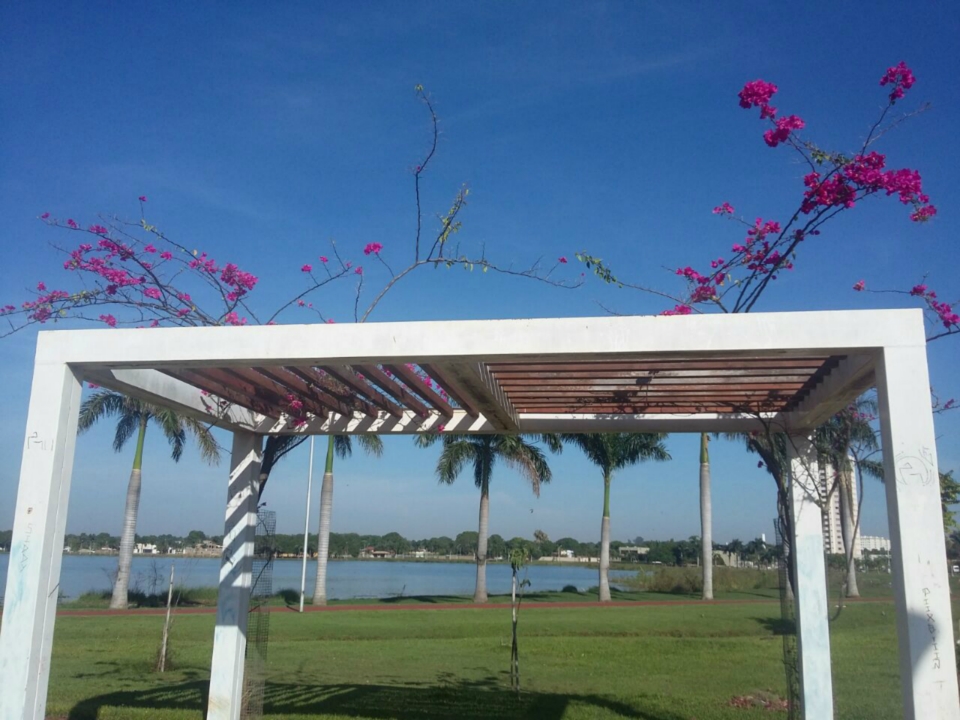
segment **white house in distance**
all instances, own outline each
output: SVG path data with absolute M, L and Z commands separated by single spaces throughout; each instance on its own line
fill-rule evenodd
M 144 555 L 149 554 L 159 554 L 158 547 L 154 544 L 136 543 L 133 550 L 134 554 L 140 554 Z

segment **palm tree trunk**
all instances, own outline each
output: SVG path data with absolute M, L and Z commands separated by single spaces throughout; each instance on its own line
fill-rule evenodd
M 329 538 L 331 526 L 334 482 L 333 470 L 335 437 L 331 434 L 328 438 L 328 445 L 325 469 L 323 477 L 321 491 L 318 539 L 317 567 L 314 591 L 312 602 L 315 605 L 326 605 L 327 601 L 326 592 L 326 584 L 329 548 Z
M 477 566 L 476 585 L 473 603 L 486 603 L 488 599 L 486 584 L 486 566 L 489 524 L 489 490 L 488 485 L 485 481 L 481 489 L 481 496 L 479 514 L 479 526 L 476 558 Z
M 852 494 L 852 478 L 848 468 L 840 469 L 840 486 L 838 490 L 840 494 L 841 528 L 847 566 L 846 587 L 846 597 L 860 597 L 857 582 L 854 552 L 856 515 Z
M 131 571 L 132 557 L 135 543 L 136 527 L 141 490 L 141 472 L 144 441 L 148 417 L 144 412 L 141 416 L 135 455 L 127 490 L 123 525 L 120 544 L 117 575 L 110 604 L 110 609 L 125 609 L 128 605 L 128 590 Z
M 601 540 L 599 574 L 599 602 L 607 602 L 611 601 L 609 581 L 610 520 L 609 500 L 611 475 L 607 472 L 604 477 L 604 504 L 601 528 Z
M 702 432 L 701 437 L 700 464 L 700 498 L 701 532 L 702 588 L 702 600 L 713 600 L 713 570 L 711 478 L 708 448 L 709 436 Z

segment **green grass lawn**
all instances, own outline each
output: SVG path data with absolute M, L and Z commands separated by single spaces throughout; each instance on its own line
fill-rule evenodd
M 282 610 L 272 613 L 265 718 L 492 720 L 500 718 L 690 720 L 773 718 L 783 713 L 730 707 L 730 698 L 763 692 L 783 695 L 784 682 L 778 603 L 569 608 L 533 607 L 523 610 L 519 627 L 523 691 L 519 698 L 509 689 L 509 610 L 349 611 L 299 614 Z M 48 704 L 50 717 L 82 720 L 87 718 L 201 720 L 215 618 L 209 614 L 177 616 L 172 633 L 174 670 L 160 675 L 153 671 L 163 620 L 162 616 L 58 617 Z M 881 720 L 901 717 L 893 605 L 885 601 L 849 605 L 831 625 L 837 717 L 846 720 Z

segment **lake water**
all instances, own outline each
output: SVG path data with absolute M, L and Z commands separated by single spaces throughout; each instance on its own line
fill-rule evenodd
M 467 563 L 380 561 L 346 561 L 331 561 L 328 566 L 328 597 L 335 599 L 390 597 L 396 595 L 472 595 L 475 585 L 476 565 Z M 218 583 L 220 558 L 177 558 L 136 556 L 133 560 L 131 586 L 145 592 L 159 592 L 166 589 L 171 561 L 175 566 L 176 585 L 183 587 L 214 587 Z M 62 562 L 61 591 L 69 599 L 88 591 L 102 591 L 111 589 L 111 575 L 117 567 L 117 556 L 65 555 Z M 531 585 L 527 592 L 558 590 L 569 584 L 583 590 L 598 584 L 597 568 L 570 565 L 531 565 L 526 572 Z M 293 559 L 275 560 L 273 572 L 273 591 L 300 587 L 301 561 Z M 488 591 L 492 594 L 509 593 L 511 581 L 510 566 L 503 564 L 490 564 L 487 568 Z M 0 554 L 0 594 L 6 583 L 9 554 Z M 307 561 L 307 596 L 311 596 L 316 568 L 316 561 Z M 626 573 L 611 571 L 611 583 Z

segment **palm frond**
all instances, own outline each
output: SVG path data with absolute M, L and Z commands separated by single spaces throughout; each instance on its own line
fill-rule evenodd
M 101 390 L 88 397 L 81 405 L 78 424 L 78 432 L 82 433 L 88 430 L 104 417 L 122 415 L 129 411 L 128 404 L 128 398 L 118 393 L 108 390 Z
M 541 449 L 527 441 L 523 436 L 511 436 L 505 439 L 501 446 L 501 455 L 506 463 L 516 469 L 530 482 L 532 490 L 535 496 L 539 497 L 541 485 L 551 480 L 552 473 L 545 455 Z
M 187 439 L 182 418 L 173 411 L 165 408 L 155 408 L 153 413 L 152 418 L 160 428 L 171 448 L 171 456 L 176 463 L 182 456 Z
M 116 452 L 120 452 L 126 443 L 133 434 L 139 430 L 141 420 L 139 413 L 125 413 L 120 416 L 116 428 L 113 443 L 113 447 Z
M 437 462 L 436 471 L 439 482 L 446 484 L 452 484 L 461 473 L 465 465 L 473 459 L 476 453 L 476 449 L 471 441 L 465 437 L 444 436 L 443 449 Z
M 367 454 L 374 457 L 381 457 L 383 453 L 383 445 L 382 438 L 378 435 L 361 434 L 357 436 L 358 443 L 363 451 Z
M 348 458 L 352 455 L 353 449 L 351 437 L 346 435 L 337 435 L 333 437 L 334 447 L 334 451 L 339 458 L 344 459 Z
M 878 480 L 884 483 L 884 475 L 883 462 L 875 460 L 861 459 L 856 463 L 863 474 Z
M 304 435 L 271 435 L 267 437 L 262 456 L 261 469 L 261 475 L 268 477 L 279 460 L 306 440 L 308 436 Z
M 187 417 L 181 417 L 182 423 L 184 428 L 193 438 L 196 443 L 203 461 L 211 465 L 215 465 L 219 463 L 221 458 L 220 452 L 221 448 L 215 437 L 207 425 L 193 418 Z

